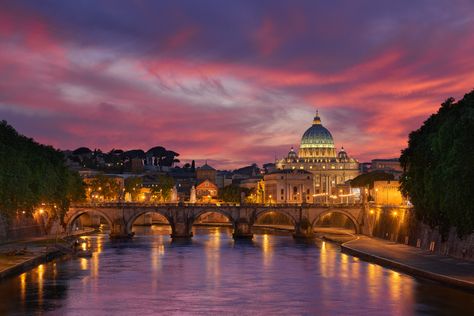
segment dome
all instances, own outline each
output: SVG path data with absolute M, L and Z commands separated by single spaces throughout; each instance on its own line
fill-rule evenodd
M 297 155 L 296 152 L 295 152 L 293 147 L 292 146 L 288 154 L 287 158 L 290 159 L 297 159 Z
M 313 124 L 310 128 L 306 130 L 302 137 L 301 141 L 300 150 L 300 157 L 303 158 L 328 157 L 336 157 L 334 142 L 331 133 L 321 124 L 321 120 L 317 111 L 315 118 L 314 116 Z
M 344 147 L 341 147 L 341 149 L 338 154 L 338 158 L 342 160 L 348 160 L 348 156 L 345 150 L 344 151 Z

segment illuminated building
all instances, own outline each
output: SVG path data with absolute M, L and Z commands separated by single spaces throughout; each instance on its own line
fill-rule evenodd
M 264 175 L 264 181 L 265 202 L 268 203 L 313 203 L 314 186 L 313 183 L 313 174 L 304 170 L 290 170 L 280 170 Z
M 292 147 L 287 157 L 276 161 L 276 167 L 281 170 L 303 170 L 309 172 L 313 175 L 313 187 L 315 202 L 325 202 L 329 201 L 331 196 L 337 196 L 340 190 L 340 186 L 359 175 L 359 162 L 348 155 L 343 148 L 337 153 L 331 133 L 322 125 L 321 120 L 317 112 L 314 118 L 312 126 L 306 130 L 302 137 L 298 154 Z
M 374 186 L 371 191 L 371 195 L 373 196 L 375 204 L 382 205 L 401 205 L 406 204 L 406 200 L 403 197 L 399 189 L 401 184 L 397 181 L 392 180 L 390 181 L 374 181 Z

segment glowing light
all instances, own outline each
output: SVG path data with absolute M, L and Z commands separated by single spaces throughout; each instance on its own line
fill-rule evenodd
M 26 296 L 26 273 L 24 273 L 20 275 L 20 279 L 21 293 L 21 297 L 22 301 L 24 301 Z

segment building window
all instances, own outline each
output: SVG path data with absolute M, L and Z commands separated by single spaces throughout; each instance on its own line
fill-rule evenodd
M 298 191 L 298 189 L 295 185 L 293 189 L 293 194 L 295 194 L 296 195 Z
M 281 194 L 283 197 L 284 193 L 284 189 L 281 189 Z

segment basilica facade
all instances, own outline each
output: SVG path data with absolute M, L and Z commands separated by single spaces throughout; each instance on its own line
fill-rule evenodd
M 359 162 L 355 159 L 349 156 L 343 147 L 337 153 L 332 134 L 322 125 L 320 116 L 317 112 L 314 118 L 312 126 L 306 130 L 302 137 L 298 153 L 292 148 L 286 157 L 276 161 L 276 168 L 282 170 L 298 170 L 308 172 L 312 174 L 313 185 L 310 191 L 313 202 L 330 202 L 330 198 L 338 199 L 351 194 L 350 187 L 345 183 L 359 175 Z

